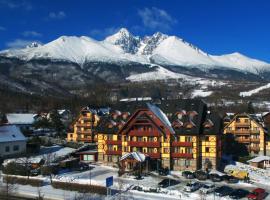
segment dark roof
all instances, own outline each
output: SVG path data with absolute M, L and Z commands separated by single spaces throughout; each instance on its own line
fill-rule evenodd
M 208 113 L 205 118 L 205 120 L 203 124 L 204 125 L 206 125 L 204 124 L 209 122 L 209 121 L 213 123 L 213 126 L 211 126 L 207 128 L 204 126 L 203 129 L 203 134 L 207 135 L 211 135 L 222 134 L 222 119 L 220 115 L 216 113 Z
M 216 134 L 221 132 L 222 120 L 220 116 L 213 113 L 207 115 L 207 107 L 205 103 L 201 100 L 197 99 L 179 99 L 175 100 L 164 100 L 151 102 L 160 108 L 167 116 L 172 125 L 176 122 L 182 124 L 179 128 L 174 128 L 175 134 L 187 134 L 196 135 L 201 133 L 210 134 Z M 134 101 L 130 102 L 119 102 L 111 107 L 110 114 L 102 117 L 101 118 L 96 129 L 97 132 L 102 132 L 110 134 L 117 133 L 120 127 L 117 125 L 127 121 L 129 117 L 127 119 L 123 119 L 122 114 L 125 113 L 129 113 L 129 116 L 139 109 L 150 109 L 147 105 L 148 101 Z M 214 125 L 210 128 L 204 129 L 203 124 L 208 120 L 212 121 Z M 107 125 L 110 123 L 115 123 L 116 125 L 111 128 Z M 186 127 L 187 124 L 191 124 L 193 126 L 190 128 Z M 112 114 L 120 115 L 114 119 Z

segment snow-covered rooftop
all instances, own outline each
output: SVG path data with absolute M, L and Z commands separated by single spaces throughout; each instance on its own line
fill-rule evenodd
M 254 163 L 260 162 L 266 160 L 270 161 L 270 156 L 258 156 L 252 159 L 247 161 L 248 162 L 256 162 Z
M 146 157 L 143 153 L 139 152 L 129 152 L 131 153 L 127 153 L 123 155 L 120 159 L 120 161 L 121 161 L 127 158 L 132 158 L 140 162 L 144 162 Z
M 149 103 L 147 103 L 148 108 L 164 123 L 171 132 L 171 133 L 175 133 L 169 120 L 165 114 L 166 113 L 163 113 L 161 109 L 154 105 Z
M 35 114 L 31 113 L 8 113 L 7 115 L 6 113 L 7 119 L 9 124 L 33 124 L 34 122 L 34 118 Z
M 5 142 L 22 141 L 26 141 L 26 139 L 24 135 L 22 133 L 19 128 L 14 125 L 2 125 L 4 126 L 0 126 L 0 142 Z

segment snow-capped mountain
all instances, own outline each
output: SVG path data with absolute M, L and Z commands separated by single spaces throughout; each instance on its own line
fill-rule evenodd
M 10 80 L 9 77 L 26 80 L 32 82 L 33 77 L 40 77 L 36 82 L 43 81 L 47 84 L 53 80 L 59 83 L 61 87 L 66 87 L 79 86 L 90 82 L 101 81 L 111 82 L 131 81 L 144 81 L 162 79 L 177 79 L 185 77 L 201 77 L 231 79 L 260 80 L 270 80 L 270 64 L 254 59 L 245 56 L 239 53 L 235 53 L 224 55 L 210 55 L 202 50 L 178 37 L 166 35 L 158 32 L 150 36 L 141 37 L 132 35 L 127 29 L 123 28 L 116 33 L 100 41 L 84 36 L 79 37 L 73 36 L 62 36 L 46 44 L 33 43 L 25 48 L 21 49 L 11 49 L 0 51 L 0 75 L 5 76 L 5 80 Z

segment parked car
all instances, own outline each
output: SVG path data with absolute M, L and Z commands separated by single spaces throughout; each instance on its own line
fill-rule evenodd
M 158 186 L 164 188 L 171 186 L 176 185 L 180 183 L 181 182 L 173 179 L 163 179 L 162 181 L 158 183 Z
M 198 170 L 194 172 L 195 179 L 196 178 L 200 180 L 206 180 L 208 178 L 208 174 L 206 172 L 199 170 Z
M 193 179 L 194 177 L 194 176 L 193 172 L 187 171 L 183 171 L 182 174 L 182 176 L 186 178 L 187 179 Z
M 228 196 L 232 199 L 241 199 L 245 197 L 249 194 L 249 191 L 242 189 L 237 189 L 235 190 Z
M 214 184 L 210 183 L 205 183 L 207 184 L 202 184 L 202 187 L 200 189 L 201 192 L 205 194 L 208 194 L 214 192 L 215 188 Z
M 209 174 L 209 179 L 210 179 L 214 182 L 221 182 L 223 180 L 221 176 L 215 173 L 211 174 Z
M 193 192 L 201 188 L 202 186 L 202 184 L 198 182 L 192 182 L 194 183 L 189 183 L 184 187 L 184 191 L 189 192 Z
M 214 190 L 214 191 L 216 195 L 221 197 L 230 195 L 234 190 L 230 187 L 226 186 L 222 186 L 217 188 Z
M 248 199 L 251 200 L 260 200 L 264 199 L 267 195 L 266 191 L 263 189 L 261 188 L 257 188 L 255 189 L 248 195 L 247 196 Z
M 30 176 L 37 176 L 41 174 L 41 172 L 40 168 L 37 168 L 30 171 Z
M 139 186 L 134 186 L 132 189 L 132 190 L 143 191 L 143 188 Z
M 232 176 L 227 175 L 223 175 L 222 177 L 223 181 L 227 182 L 228 183 L 238 183 L 239 181 L 240 180 Z
M 158 170 L 159 174 L 159 175 L 166 176 L 169 174 L 169 170 L 166 166 L 166 168 L 161 168 Z

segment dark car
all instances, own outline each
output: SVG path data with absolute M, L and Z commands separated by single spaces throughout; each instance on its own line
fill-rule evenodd
M 206 172 L 199 170 L 195 172 L 194 173 L 195 178 L 196 178 L 200 180 L 206 180 L 208 178 L 208 174 Z
M 221 176 L 217 174 L 214 173 L 209 175 L 209 179 L 210 179 L 214 182 L 221 182 L 223 180 Z
M 158 183 L 158 186 L 164 188 L 171 186 L 176 185 L 180 183 L 181 182 L 173 179 L 163 179 L 162 181 Z
M 240 180 L 232 176 L 227 175 L 223 175 L 222 177 L 223 181 L 227 182 L 228 183 L 238 183 L 239 181 Z
M 221 197 L 230 195 L 234 190 L 230 187 L 226 186 L 223 186 L 216 188 L 214 192 L 215 192 L 216 195 Z
M 166 176 L 169 174 L 169 170 L 166 166 L 166 168 L 161 168 L 158 170 L 159 174 L 159 175 Z
M 182 176 L 186 178 L 187 179 L 193 179 L 194 178 L 194 174 L 192 172 L 188 171 L 183 171 L 182 174 Z
M 240 199 L 246 197 L 249 193 L 249 191 L 242 189 L 237 189 L 235 190 L 228 196 L 232 199 Z

